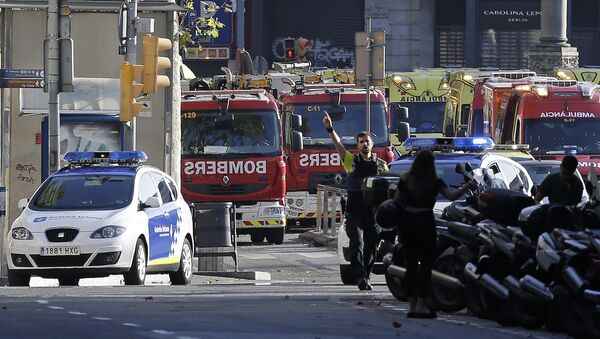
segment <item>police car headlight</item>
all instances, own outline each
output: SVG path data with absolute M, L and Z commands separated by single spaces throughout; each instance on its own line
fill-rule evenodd
M 296 201 L 296 205 L 298 206 L 302 206 L 304 202 L 304 200 L 302 199 L 297 199 Z
M 14 229 L 13 227 L 11 234 L 12 234 L 12 238 L 18 240 L 32 240 L 33 236 L 31 232 L 27 229 L 23 227 L 15 227 Z
M 121 226 L 109 225 L 110 226 L 105 226 L 97 230 L 91 234 L 90 238 L 96 239 L 105 238 L 114 238 L 119 236 L 125 232 L 126 228 Z
M 277 215 L 284 214 L 284 208 L 282 207 L 268 207 L 264 209 L 263 210 L 263 215 L 268 215 L 266 216 L 273 215 Z

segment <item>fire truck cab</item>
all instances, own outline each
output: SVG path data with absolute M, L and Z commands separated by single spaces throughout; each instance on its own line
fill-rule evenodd
M 233 202 L 236 207 L 237 234 L 250 234 L 252 242 L 260 242 L 266 237 L 268 242 L 278 244 L 283 242 L 286 224 L 285 211 L 286 174 L 280 116 L 277 103 L 271 94 L 261 89 L 253 90 L 227 90 L 182 92 L 181 126 L 182 154 L 181 159 L 182 193 L 187 203 L 216 202 Z M 290 144 L 291 148 L 298 149 L 302 138 L 297 136 Z

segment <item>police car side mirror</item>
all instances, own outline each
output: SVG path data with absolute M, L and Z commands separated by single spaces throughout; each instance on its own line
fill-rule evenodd
M 295 131 L 293 132 L 292 133 L 292 151 L 295 152 L 299 151 L 303 149 L 303 136 L 301 132 Z
M 19 209 L 25 209 L 27 207 L 29 200 L 28 198 L 23 198 L 18 201 L 18 205 L 17 205 Z
M 146 201 L 141 203 L 140 205 L 140 209 L 143 210 L 147 209 L 148 208 L 156 208 L 160 207 L 160 202 L 158 198 L 159 197 L 149 197 Z

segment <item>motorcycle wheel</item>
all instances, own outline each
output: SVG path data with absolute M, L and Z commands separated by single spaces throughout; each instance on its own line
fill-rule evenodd
M 397 299 L 404 302 L 408 302 L 408 297 L 406 291 L 406 285 L 403 278 L 396 277 L 386 272 L 385 277 L 386 283 L 392 295 Z
M 514 325 L 516 321 L 514 313 L 514 308 L 512 303 L 502 300 L 494 295 L 481 287 L 480 292 L 484 307 L 492 319 L 502 326 L 509 326 Z
M 548 319 L 546 329 L 553 331 L 564 331 L 575 337 L 580 337 L 584 335 L 584 332 L 581 319 L 574 310 L 575 305 L 568 289 L 560 285 L 552 286 L 552 292 L 554 296 L 553 301 L 548 304 Z
M 467 309 L 470 313 L 479 318 L 486 319 L 491 319 L 491 315 L 485 306 L 482 299 L 481 289 L 476 282 L 467 282 L 465 289 L 465 298 Z
M 536 302 L 529 302 L 518 298 L 512 295 L 509 300 L 512 305 L 513 314 L 514 318 L 518 324 L 525 328 L 530 329 L 534 329 L 542 326 L 546 319 L 546 313 L 544 310 L 544 305 L 540 303 Z
M 452 289 L 432 281 L 430 285 L 429 298 L 431 299 L 431 303 L 435 310 L 452 313 L 462 310 L 466 306 L 464 289 Z M 432 268 L 437 271 L 460 279 L 462 274 L 462 269 L 459 263 L 455 259 L 453 253 L 437 258 Z
M 596 305 L 586 301 L 579 301 L 576 305 L 577 313 L 580 314 L 584 331 L 584 336 L 587 338 L 600 338 L 600 317 L 598 313 L 595 309 Z

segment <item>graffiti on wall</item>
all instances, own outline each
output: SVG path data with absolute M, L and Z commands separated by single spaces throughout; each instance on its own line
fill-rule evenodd
M 36 175 L 38 171 L 34 164 L 30 163 L 18 163 L 15 165 L 15 169 L 17 173 L 17 180 L 21 182 L 30 183 L 35 184 L 36 180 L 34 176 L 35 175 Z
M 354 51 L 346 48 L 337 46 L 329 40 L 322 40 L 318 37 L 313 39 L 303 39 L 308 41 L 302 41 L 306 54 L 306 58 L 310 61 L 312 65 L 316 67 L 343 68 L 352 68 L 354 65 Z M 284 49 L 283 45 L 284 37 L 279 37 L 272 42 L 271 49 L 272 56 L 276 60 L 284 60 Z M 302 55 L 302 53 L 298 53 L 297 54 Z

